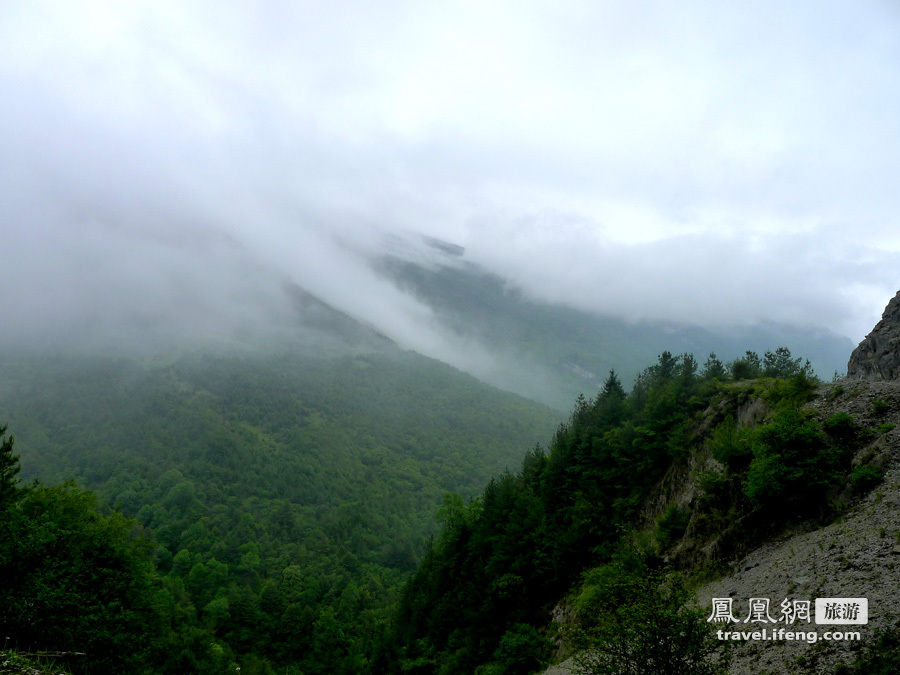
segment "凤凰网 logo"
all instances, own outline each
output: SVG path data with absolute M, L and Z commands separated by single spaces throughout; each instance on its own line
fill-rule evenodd
M 815 632 L 801 630 L 813 622 L 817 625 L 863 625 L 868 623 L 868 600 L 864 598 L 817 598 L 813 601 L 785 598 L 774 610 L 769 598 L 750 598 L 747 603 L 746 611 L 738 611 L 732 597 L 724 598 L 712 598 L 712 607 L 707 622 L 724 625 L 717 632 L 719 639 L 803 640 L 814 642 L 820 637 L 826 640 L 860 639 L 860 634 L 827 631 L 820 636 Z M 784 627 L 768 629 L 754 624 L 783 624 Z M 755 629 L 738 631 L 733 624 L 747 624 L 746 629 Z

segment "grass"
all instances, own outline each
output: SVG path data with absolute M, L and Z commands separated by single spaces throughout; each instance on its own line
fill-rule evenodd
M 46 657 L 17 652 L 16 650 L 0 650 L 0 675 L 68 675 L 68 672 L 56 666 Z

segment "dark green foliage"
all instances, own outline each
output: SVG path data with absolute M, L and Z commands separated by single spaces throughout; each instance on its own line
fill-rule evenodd
M 500 639 L 499 644 L 493 655 L 494 668 L 490 672 L 496 675 L 522 675 L 540 670 L 546 663 L 554 643 L 545 637 L 534 627 L 527 624 L 514 624 Z
M 679 470 L 701 437 L 697 414 L 715 400 L 722 420 L 709 439 L 711 452 L 728 466 L 728 472 L 700 478 L 705 494 L 688 512 L 673 506 L 658 519 L 658 544 L 668 546 L 685 532 L 689 516 L 715 518 L 747 514 L 753 506 L 816 504 L 837 483 L 862 432 L 841 415 L 820 424 L 798 409 L 816 383 L 803 368 L 789 376 L 736 385 L 701 375 L 693 355 L 663 352 L 626 393 L 614 371 L 595 398 L 579 397 L 568 421 L 558 427 L 546 450 L 535 442 L 552 414 L 522 400 L 490 394 L 460 374 L 424 375 L 416 356 L 357 357 L 325 362 L 288 357 L 256 361 L 202 357 L 148 367 L 122 362 L 56 363 L 52 375 L 33 367 L 7 366 L 15 396 L 3 401 L 21 421 L 26 472 L 56 478 L 73 476 L 98 489 L 102 500 L 140 523 L 106 512 L 73 486 L 16 492 L 14 512 L 25 518 L 24 504 L 39 503 L 54 523 L 70 512 L 94 513 L 72 531 L 105 532 L 118 578 L 99 581 L 135 599 L 107 610 L 119 629 L 106 630 L 96 612 L 74 617 L 60 598 L 60 631 L 113 645 L 138 644 L 118 655 L 120 672 L 199 673 L 292 673 L 525 673 L 539 668 L 548 654 L 547 612 L 586 570 L 602 565 L 579 602 L 632 627 L 659 611 L 669 622 L 653 629 L 678 633 L 672 663 L 692 663 L 696 672 L 714 672 L 703 637 L 688 625 L 681 584 L 637 571 L 642 563 L 621 560 L 621 532 L 634 526 L 651 490 L 671 466 Z M 738 398 L 755 389 L 777 410 L 770 421 L 755 429 L 739 429 L 734 421 Z M 655 647 L 630 628 L 625 631 L 630 651 L 653 664 Z M 30 527 L 45 538 L 32 545 L 48 561 L 52 530 Z M 600 644 L 611 636 L 599 621 L 588 637 Z M 750 352 L 743 361 L 759 378 L 764 364 Z M 84 547 L 65 554 L 76 568 L 89 553 Z M 474 489 L 495 474 L 479 496 Z M 392 603 L 407 578 L 395 610 Z
M 579 636 L 580 653 L 576 658 L 575 672 L 584 675 L 612 675 L 620 673 L 633 673 L 637 675 L 712 675 L 727 673 L 728 659 L 720 653 L 721 647 L 702 610 L 686 605 L 690 595 L 679 576 L 664 577 L 646 569 L 630 570 L 608 565 L 596 591 L 593 621 Z
M 17 501 L 21 493 L 17 476 L 21 470 L 18 455 L 13 453 L 14 439 L 13 435 L 6 436 L 8 426 L 0 425 L 0 519 L 6 511 Z
M 859 443 L 862 430 L 859 424 L 847 412 L 838 412 L 826 419 L 823 423 L 823 428 L 834 443 L 843 448 L 849 450 L 855 449 Z
M 734 380 L 742 380 L 755 378 L 759 376 L 762 370 L 762 367 L 759 356 L 755 352 L 747 351 L 744 357 L 732 361 L 729 365 L 729 370 L 731 375 Z
M 727 371 L 721 360 L 717 357 L 715 353 L 710 353 L 701 372 L 701 377 L 706 380 L 723 379 L 727 376 Z
M 452 369 L 412 354 L 317 360 L 290 356 L 263 358 L 194 357 L 147 366 L 124 360 L 61 359 L 46 366 L 24 362 L 0 362 L 7 397 L 0 400 L 14 419 L 25 473 L 52 480 L 74 476 L 96 489 L 104 502 L 137 519 L 158 544 L 151 553 L 167 587 L 162 602 L 168 609 L 179 640 L 155 667 L 160 672 L 222 672 L 240 664 L 242 675 L 252 672 L 358 673 L 365 670 L 372 644 L 400 587 L 424 555 L 426 538 L 438 529 L 431 516 L 447 490 L 470 497 L 494 474 L 521 461 L 523 450 L 546 436 L 559 417 L 548 409 L 489 388 Z
M 747 441 L 746 434 L 739 431 L 732 415 L 728 415 L 713 431 L 708 442 L 708 446 L 713 457 L 717 460 L 733 468 L 741 465 L 745 466 L 752 453 L 751 446 Z
M 690 521 L 690 513 L 687 509 L 679 507 L 674 504 L 670 504 L 658 520 L 656 526 L 656 539 L 660 546 L 665 549 L 682 536 L 686 530 Z
M 859 492 L 866 492 L 883 481 L 883 476 L 881 472 L 870 467 L 864 466 L 857 466 L 851 473 L 850 478 L 852 486 Z
M 828 444 L 821 425 L 811 413 L 790 407 L 778 411 L 770 422 L 751 431 L 748 436 L 754 457 L 746 477 L 745 492 L 753 503 L 786 506 L 801 511 L 821 505 L 828 489 L 837 483 L 843 474 L 842 470 L 848 457 L 845 449 L 837 445 Z
M 878 398 L 873 400 L 869 408 L 869 411 L 872 416 L 877 417 L 882 415 L 886 413 L 890 408 L 889 404 L 882 399 Z
M 888 629 L 878 631 L 873 639 L 868 642 L 861 655 L 856 658 L 851 665 L 839 665 L 834 671 L 834 675 L 894 675 L 900 671 L 900 627 L 896 626 Z
M 766 351 L 762 361 L 762 368 L 763 374 L 767 377 L 775 377 L 786 378 L 803 371 L 802 358 L 793 359 L 790 350 L 785 347 L 779 347 L 774 352 Z
M 399 664 L 454 663 L 458 673 L 495 660 L 504 636 L 527 625 L 535 629 L 544 621 L 544 608 L 558 599 L 580 572 L 615 551 L 620 527 L 634 517 L 647 492 L 686 445 L 684 419 L 693 408 L 701 382 L 693 356 L 662 353 L 657 364 L 644 371 L 627 397 L 613 372 L 595 399 L 579 398 L 568 423 L 560 426 L 546 455 L 539 447 L 527 455 L 518 474 L 507 473 L 491 481 L 481 498 L 464 509 L 459 499 L 446 501 L 440 513 L 446 524 L 443 532 L 404 591 L 394 627 L 382 649 L 382 659 Z M 665 538 L 685 529 L 684 514 L 678 512 L 663 520 Z
M 725 474 L 714 471 L 707 471 L 700 474 L 699 479 L 699 486 L 708 500 L 714 502 L 721 499 L 724 495 L 728 485 L 728 479 Z
M 78 673 L 150 673 L 173 637 L 168 633 L 165 606 L 172 602 L 153 566 L 146 541 L 136 530 L 136 524 L 116 513 L 100 514 L 93 494 L 68 484 L 58 487 L 32 486 L 5 515 L 0 537 L 0 626 L 9 643 L 29 652 L 82 652 L 87 655 L 72 662 L 70 668 Z

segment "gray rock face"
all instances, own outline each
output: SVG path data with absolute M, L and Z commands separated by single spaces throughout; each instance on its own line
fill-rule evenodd
M 852 353 L 848 364 L 847 375 L 848 379 L 867 380 L 900 380 L 900 290 L 888 304 L 880 321 Z

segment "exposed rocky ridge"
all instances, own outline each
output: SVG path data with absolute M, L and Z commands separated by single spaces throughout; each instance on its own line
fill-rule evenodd
M 850 355 L 846 376 L 851 379 L 874 380 L 886 380 L 891 381 L 900 379 L 900 290 L 888 304 L 879 322 Z

